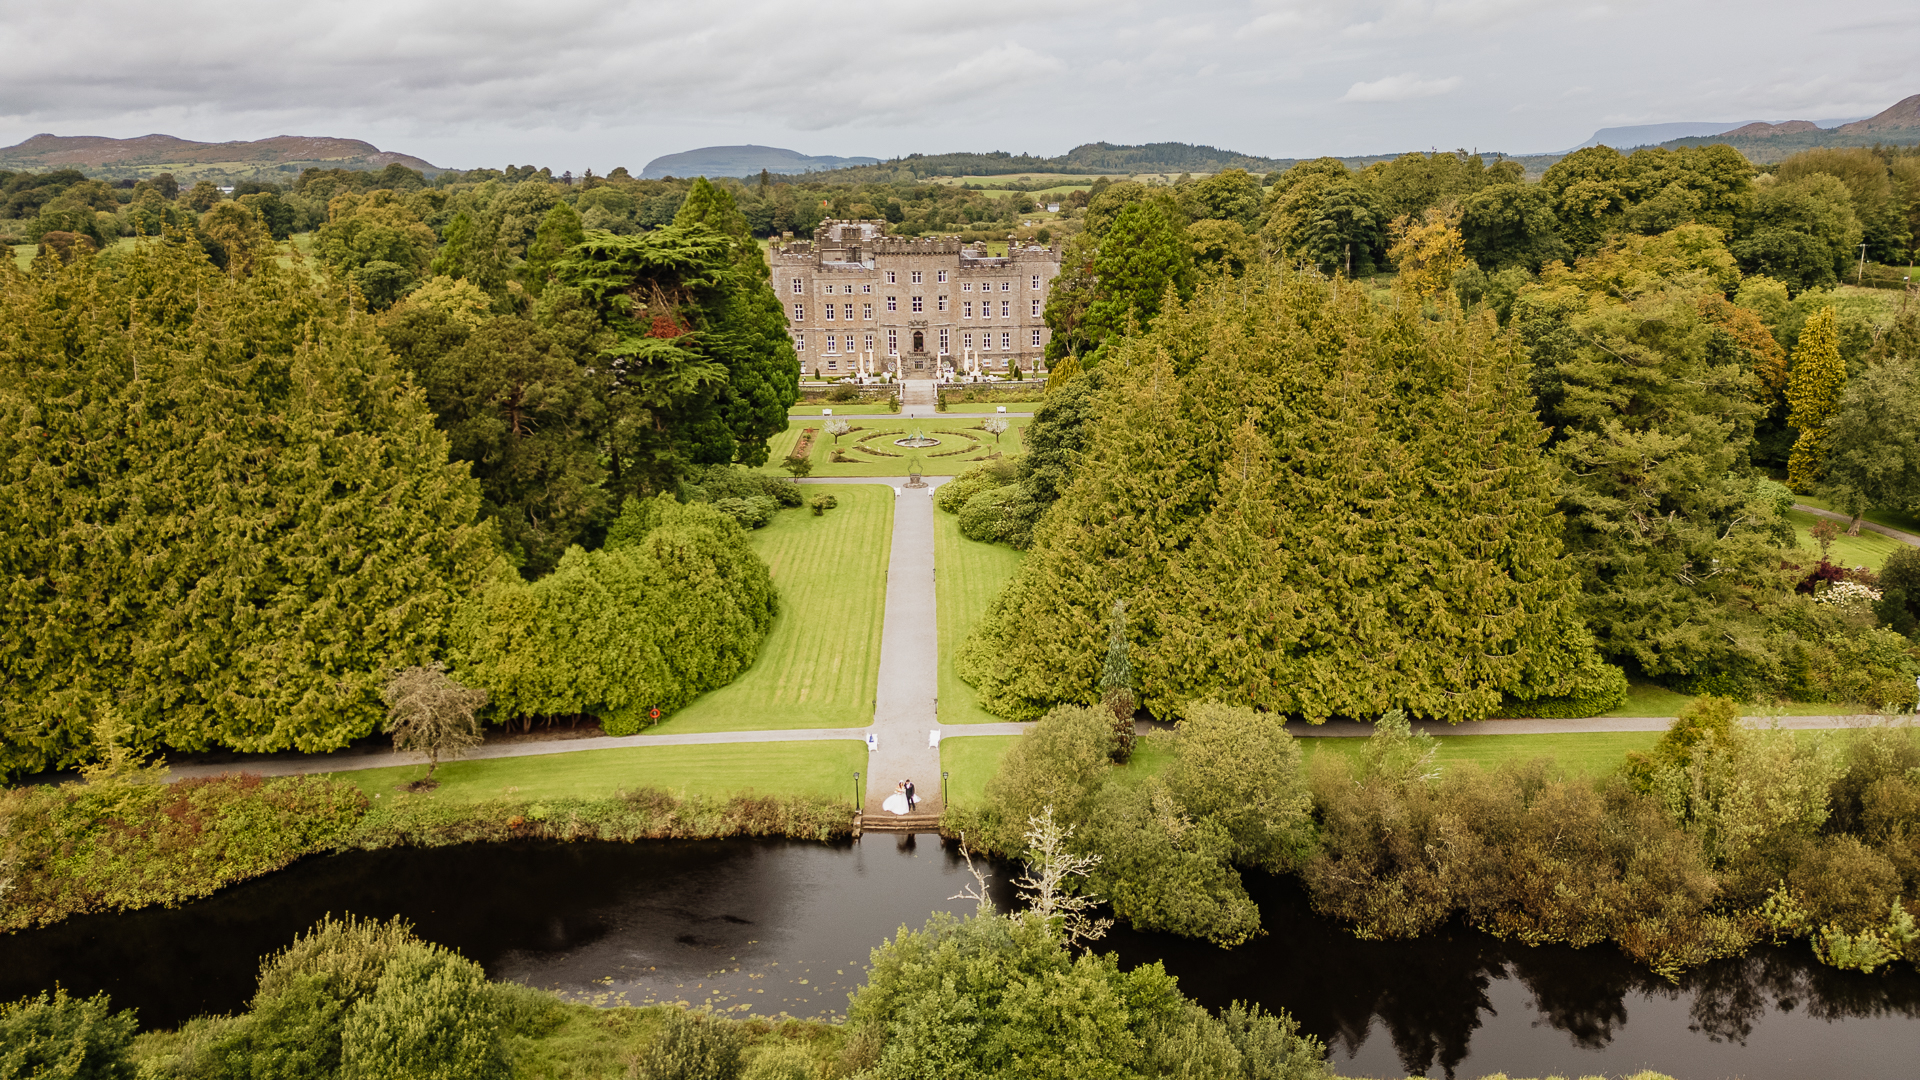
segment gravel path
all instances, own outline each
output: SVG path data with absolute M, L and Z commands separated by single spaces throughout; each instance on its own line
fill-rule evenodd
M 1863 520 L 1861 524 L 1861 529 L 1890 537 L 1912 546 L 1920 546 L 1920 536 Z M 1819 517 L 1838 522 L 1850 524 L 1853 520 L 1849 515 L 1804 504 L 1795 504 L 1794 509 Z

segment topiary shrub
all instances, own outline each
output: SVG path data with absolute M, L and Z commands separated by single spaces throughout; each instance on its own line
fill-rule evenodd
M 732 518 L 745 529 L 758 529 L 768 524 L 780 508 L 775 500 L 763 495 L 754 495 L 743 498 L 722 498 L 713 503 L 714 509 Z

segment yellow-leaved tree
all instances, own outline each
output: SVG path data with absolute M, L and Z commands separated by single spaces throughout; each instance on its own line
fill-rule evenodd
M 1789 426 L 1799 432 L 1789 455 L 1788 483 L 1796 492 L 1809 492 L 1826 473 L 1830 451 L 1828 421 L 1838 412 L 1848 374 L 1839 352 L 1836 315 L 1829 306 L 1814 313 L 1806 323 L 1794 352 L 1787 390 Z
M 1417 223 L 1405 216 L 1393 221 L 1392 230 L 1395 240 L 1387 254 L 1400 271 L 1395 284 L 1411 291 L 1416 298 L 1423 300 L 1451 289 L 1454 273 L 1472 264 L 1465 252 L 1463 236 L 1458 227 L 1459 214 L 1457 208 L 1449 204 L 1428 209 Z

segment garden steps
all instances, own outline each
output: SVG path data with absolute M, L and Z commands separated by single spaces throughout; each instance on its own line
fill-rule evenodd
M 940 831 L 940 813 L 928 811 L 920 811 L 903 815 L 896 815 L 889 813 L 862 813 L 856 827 L 856 832 L 923 833 L 936 833 Z

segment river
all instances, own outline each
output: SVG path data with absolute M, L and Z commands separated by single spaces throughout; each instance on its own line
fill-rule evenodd
M 47 929 L 0 938 L 0 1001 L 60 985 L 82 995 L 105 990 L 152 1028 L 245 1007 L 262 957 L 327 913 L 406 917 L 424 938 L 459 949 L 493 975 L 599 1002 L 680 1002 L 740 1013 L 838 1019 L 862 974 L 869 950 L 903 924 L 918 926 L 932 910 L 971 911 L 974 902 L 952 898 L 973 882 L 963 862 L 936 838 L 871 834 L 855 844 L 826 845 L 798 842 L 524 843 L 352 853 L 315 859 L 178 909 L 80 917 Z M 1650 1067 L 1688 1080 L 1911 1077 L 1920 1058 L 1920 977 L 1909 968 L 1868 976 L 1820 967 L 1804 946 L 1769 948 L 1700 969 L 1675 986 L 1638 968 L 1611 948 L 1527 948 L 1463 930 L 1411 943 L 1361 943 L 1310 912 L 1299 889 L 1283 879 L 1250 879 L 1268 934 L 1233 951 L 1163 935 L 1118 930 L 1100 944 L 1130 965 L 1160 959 L 1194 997 L 1215 1008 L 1237 997 L 1288 1011 L 1331 1046 L 1336 1069 L 1347 1077 L 1623 1074 Z M 1008 902 L 1002 872 L 992 894 Z

